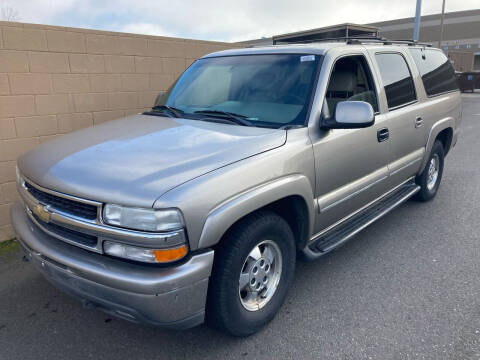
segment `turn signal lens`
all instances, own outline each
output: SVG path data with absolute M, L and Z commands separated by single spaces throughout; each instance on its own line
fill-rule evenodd
M 183 245 L 178 247 L 166 249 L 153 249 L 138 247 L 110 241 L 105 241 L 103 245 L 105 253 L 109 255 L 141 262 L 152 263 L 166 263 L 178 260 L 184 257 L 188 251 L 187 245 Z
M 182 246 L 176 248 L 159 250 L 154 250 L 154 252 L 155 258 L 157 262 L 162 263 L 170 262 L 181 259 L 182 258 L 186 255 L 188 250 L 186 245 L 182 245 Z

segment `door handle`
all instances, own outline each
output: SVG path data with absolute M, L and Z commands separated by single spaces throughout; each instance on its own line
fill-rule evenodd
M 387 140 L 389 137 L 389 132 L 388 128 L 382 128 L 377 131 L 377 138 L 378 142 L 382 142 Z
M 422 126 L 423 125 L 423 121 L 422 117 L 418 116 L 415 119 L 415 128 L 418 128 Z

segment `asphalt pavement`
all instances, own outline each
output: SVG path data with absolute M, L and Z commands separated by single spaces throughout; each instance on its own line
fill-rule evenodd
M 58 291 L 40 276 L 29 263 L 22 262 L 20 253 L 16 252 L 0 257 L 0 359 L 234 359 L 480 359 L 480 196 L 480 94 L 463 95 L 463 131 L 456 146 L 447 157 L 442 183 L 437 197 L 430 203 L 408 202 L 362 232 L 340 249 L 315 262 L 298 264 L 294 283 L 285 304 L 273 322 L 258 334 L 242 339 L 230 337 L 204 326 L 185 331 L 169 331 L 131 323 L 111 317 L 99 311 L 83 309 L 79 302 Z

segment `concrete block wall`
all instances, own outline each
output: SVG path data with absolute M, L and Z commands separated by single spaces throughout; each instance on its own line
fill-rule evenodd
M 180 73 L 196 59 L 207 53 L 239 46 L 234 44 L 100 31 L 9 22 L 0 22 L 0 241 L 14 237 L 8 213 L 9 207 L 17 198 L 15 186 L 15 164 L 18 156 L 44 141 L 78 129 L 142 111 L 151 107 L 158 93 L 167 89 Z

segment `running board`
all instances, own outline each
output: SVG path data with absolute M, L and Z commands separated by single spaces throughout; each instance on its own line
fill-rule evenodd
M 421 188 L 412 181 L 410 181 L 401 186 L 393 193 L 381 199 L 354 216 L 324 233 L 321 234 L 316 238 L 310 241 L 308 245 L 303 251 L 305 257 L 309 260 L 315 259 L 329 252 L 343 244 L 359 232 L 374 222 L 382 217 L 417 193 Z

